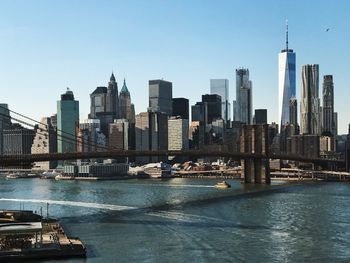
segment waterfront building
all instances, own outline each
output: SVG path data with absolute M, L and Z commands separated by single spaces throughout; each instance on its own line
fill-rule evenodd
M 116 119 L 113 123 L 109 124 L 109 149 L 112 150 L 128 150 L 129 148 L 128 141 L 129 143 L 128 135 L 129 127 L 129 123 L 127 119 Z
M 252 83 L 249 79 L 249 70 L 247 69 L 242 68 L 240 69 L 236 69 L 236 98 L 235 117 L 235 121 L 239 121 L 246 124 L 251 124 L 252 122 Z
M 172 83 L 167 81 L 161 80 L 150 80 L 149 83 L 149 106 L 148 110 L 151 112 L 161 112 L 166 114 L 169 116 L 173 115 L 172 114 Z
M 3 154 L 3 130 L 5 129 L 9 129 L 11 126 L 11 120 L 10 113 L 8 107 L 8 105 L 3 103 L 0 103 L 0 155 Z
M 187 119 L 183 119 L 179 117 L 171 117 L 168 121 L 168 150 L 184 150 L 189 148 L 189 120 Z
M 168 115 L 164 113 L 158 112 L 147 112 L 142 112 L 136 115 L 135 134 L 135 149 L 140 151 L 155 150 L 168 150 Z M 141 164 L 151 162 L 158 162 L 159 160 L 163 160 L 163 158 L 153 157 L 137 157 L 135 161 Z
M 76 178 L 104 178 L 106 179 L 119 176 L 119 177 L 127 175 L 129 170 L 129 164 L 121 163 L 96 163 L 92 164 L 72 165 L 64 165 L 63 170 L 64 175 L 69 176 L 73 176 Z
M 51 118 L 47 117 L 42 117 L 36 131 L 31 148 L 31 154 L 53 153 L 57 152 L 57 130 L 52 126 Z M 57 165 L 57 161 L 48 161 L 44 162 L 36 162 L 33 167 L 33 169 L 43 170 L 54 169 Z
M 221 98 L 221 115 L 223 119 L 227 122 L 231 119 L 230 113 L 229 92 L 229 80 L 227 79 L 211 79 L 210 82 L 210 93 L 219 95 Z
M 255 121 L 255 124 L 267 124 L 267 109 L 255 109 L 255 113 L 254 117 Z
M 301 104 L 301 134 L 308 134 L 321 135 L 321 115 L 319 93 L 319 65 L 314 64 L 312 65 L 302 65 L 302 81 Z
M 189 119 L 189 100 L 185 98 L 173 98 L 172 101 L 172 116 L 177 117 L 175 116 L 180 116 L 182 120 L 183 119 Z
M 207 111 L 207 123 L 205 124 L 209 124 L 211 123 L 216 119 L 220 119 L 222 116 L 221 103 L 221 99 L 220 95 L 214 94 L 205 94 L 207 95 L 202 95 L 202 105 L 206 105 Z
M 278 99 L 278 120 L 280 123 L 280 127 L 289 122 L 290 122 L 290 112 L 289 107 L 291 98 L 295 98 L 296 94 L 296 56 L 295 52 L 291 49 L 289 49 L 288 44 L 288 26 L 287 24 L 286 33 L 286 48 L 282 50 L 279 54 L 278 59 L 279 69 L 278 78 L 279 82 Z
M 331 75 L 325 75 L 323 78 L 323 99 L 322 116 L 323 118 L 322 133 L 326 135 L 331 135 L 335 136 L 336 134 L 336 120 L 334 120 L 335 113 L 334 110 L 334 91 L 333 76 Z
M 10 128 L 8 129 L 4 129 L 3 132 L 3 155 L 14 155 L 31 154 L 31 149 L 34 137 L 35 137 L 35 131 L 31 129 L 28 129 L 23 127 L 19 124 L 15 123 L 17 124 L 12 124 Z
M 57 150 L 59 153 L 68 152 L 72 152 L 76 151 L 77 128 L 79 127 L 79 101 L 75 100 L 73 92 L 67 88 L 67 92 L 61 95 L 61 100 L 57 101 Z

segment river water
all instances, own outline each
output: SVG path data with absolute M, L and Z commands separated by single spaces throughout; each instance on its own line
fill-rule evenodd
M 350 262 L 350 185 L 346 183 L 310 183 L 298 185 L 292 185 L 281 182 L 275 183 L 271 186 L 248 186 L 234 180 L 228 180 L 233 187 L 226 190 L 219 190 L 213 187 L 217 180 L 201 179 L 135 180 L 87 182 L 83 181 L 63 181 L 31 179 L 6 180 L 0 177 L 0 209 L 24 209 L 40 211 L 40 207 L 46 216 L 46 203 L 49 202 L 49 216 L 59 218 L 69 234 L 80 238 L 88 248 L 88 255 L 86 259 L 72 259 L 56 262 Z

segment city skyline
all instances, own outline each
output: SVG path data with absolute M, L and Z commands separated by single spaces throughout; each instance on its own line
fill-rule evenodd
M 350 115 L 346 104 L 347 70 L 346 62 L 349 56 L 346 49 L 349 37 L 344 34 L 349 23 L 346 11 L 349 4 L 345 1 L 338 1 L 336 6 L 329 6 L 326 1 L 297 2 L 292 4 L 269 1 L 262 3 L 255 1 L 240 3 L 221 2 L 165 3 L 154 1 L 149 7 L 145 1 L 139 1 L 132 3 L 110 3 L 104 7 L 94 2 L 84 4 L 65 2 L 50 4 L 44 2 L 26 3 L 14 1 L 2 2 L 0 25 L 2 29 L 0 51 L 3 61 L 0 67 L 0 85 L 8 91 L 3 94 L 1 103 L 9 103 L 9 108 L 29 115 L 38 120 L 44 115 L 49 116 L 55 112 L 55 104 L 67 86 L 71 88 L 80 104 L 81 119 L 86 119 L 89 112 L 89 94 L 98 86 L 104 85 L 113 70 L 120 88 L 125 77 L 138 114 L 146 110 L 148 102 L 144 95 L 147 91 L 149 80 L 162 78 L 173 83 L 173 97 L 187 97 L 191 105 L 200 100 L 200 96 L 210 92 L 210 79 L 221 78 L 228 79 L 231 83 L 235 82 L 235 69 L 241 67 L 249 68 L 250 78 L 254 84 L 253 95 L 253 109 L 268 108 L 268 122 L 279 122 L 277 117 L 278 79 L 278 53 L 284 44 L 285 32 L 285 18 L 289 20 L 290 45 L 298 52 L 296 71 L 296 97 L 300 102 L 301 88 L 301 65 L 314 63 L 320 65 L 320 79 L 325 75 L 334 75 L 334 92 L 335 110 L 338 114 L 339 134 L 346 133 Z M 244 20 L 239 11 L 248 11 L 257 18 L 252 21 Z M 156 18 L 149 18 L 155 13 L 167 12 L 176 22 L 165 21 L 165 13 Z M 106 21 L 89 20 L 91 15 L 105 17 Z M 235 87 L 230 85 L 230 102 L 236 98 L 233 96 Z M 300 17 L 307 14 L 311 17 L 306 21 L 300 21 Z M 108 15 L 118 10 L 118 17 L 112 18 Z M 226 37 L 224 41 L 216 41 L 224 32 Z M 209 16 L 217 19 L 207 21 L 204 17 Z M 158 32 L 163 33 L 164 37 L 154 37 Z M 9 16 L 15 8 L 17 16 Z M 44 100 L 36 94 L 46 94 Z M 316 12 L 309 13 L 312 8 L 316 8 Z M 256 27 L 256 19 L 262 22 Z M 20 90 L 23 98 L 17 97 Z M 267 10 L 273 15 L 263 14 Z M 75 12 L 80 19 L 76 22 Z M 328 16 L 328 12 L 338 15 Z M 239 36 L 246 40 L 241 42 Z M 218 16 L 218 11 L 224 11 Z M 48 12 L 42 13 L 43 8 Z

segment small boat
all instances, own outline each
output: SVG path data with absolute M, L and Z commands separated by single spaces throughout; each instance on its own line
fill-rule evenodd
M 27 174 L 26 173 L 18 172 L 13 172 L 15 173 L 10 173 L 6 175 L 6 179 L 13 179 L 24 178 L 28 178 Z
M 56 176 L 55 175 L 55 180 L 74 180 L 75 179 L 74 176 L 68 176 L 60 174 Z
M 230 188 L 231 186 L 230 184 L 225 181 L 221 181 L 223 182 L 219 182 L 213 187 L 217 188 L 222 189 Z
M 27 173 L 27 178 L 36 178 L 40 177 L 40 174 L 34 173 L 29 173 L 28 175 Z
M 61 175 L 61 173 L 56 171 L 57 170 L 53 170 L 51 171 L 47 171 L 42 173 L 41 179 L 55 179 L 56 176 Z

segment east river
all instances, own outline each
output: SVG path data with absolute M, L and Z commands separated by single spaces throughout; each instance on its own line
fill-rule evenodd
M 79 237 L 87 247 L 88 255 L 86 259 L 70 259 L 63 262 L 350 262 L 350 183 L 309 183 L 301 185 L 292 185 L 281 183 L 275 183 L 271 186 L 248 186 L 234 180 L 228 180 L 233 188 L 226 190 L 219 190 L 213 187 L 217 180 L 197 179 L 135 180 L 88 182 L 84 181 L 63 181 L 32 179 L 7 180 L 0 177 L 0 209 L 24 209 L 40 211 L 40 207 L 46 216 L 46 203 L 49 202 L 49 216 L 60 219 L 70 236 Z

